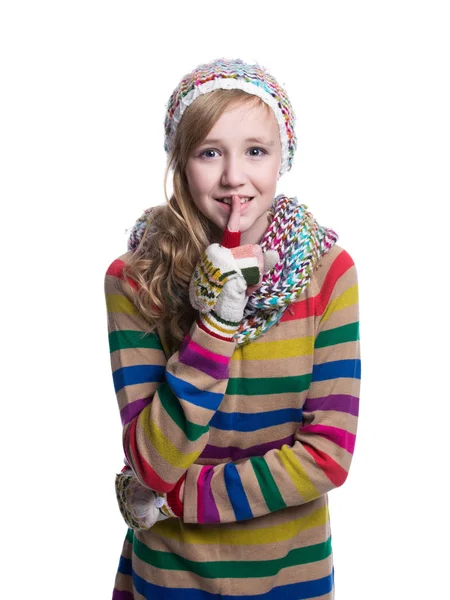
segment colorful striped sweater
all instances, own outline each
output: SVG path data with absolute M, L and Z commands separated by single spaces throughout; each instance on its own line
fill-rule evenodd
M 211 337 L 195 320 L 176 354 L 166 357 L 164 340 L 158 332 L 143 336 L 149 325 L 122 292 L 119 283 L 127 253 L 111 263 L 105 277 L 109 340 L 114 386 L 122 420 L 124 453 L 142 485 L 167 493 L 185 473 L 183 520 L 172 518 L 156 523 L 150 531 L 128 531 L 123 544 L 112 600 L 150 599 L 167 600 L 286 600 L 334 598 L 334 568 L 327 492 L 345 483 L 352 459 L 357 429 L 360 383 L 360 356 L 357 270 L 349 253 L 336 244 L 320 260 L 307 288 L 282 316 L 281 320 L 261 337 L 244 346 Z

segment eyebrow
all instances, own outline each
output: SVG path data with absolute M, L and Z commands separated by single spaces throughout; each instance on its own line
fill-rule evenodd
M 272 146 L 276 143 L 272 140 L 266 140 L 262 138 L 260 138 L 256 137 L 246 138 L 245 142 L 252 142 L 261 144 L 269 146 Z M 205 140 L 199 145 L 210 144 L 214 144 L 221 143 L 221 139 L 214 139 L 210 138 Z

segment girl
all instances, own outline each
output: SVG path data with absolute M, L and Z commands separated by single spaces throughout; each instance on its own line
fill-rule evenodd
M 119 507 L 128 527 L 115 581 L 113 599 L 206 600 L 223 598 L 263 600 L 332 599 L 335 593 L 328 492 L 344 483 L 349 473 L 356 437 L 360 386 L 360 352 L 357 272 L 350 254 L 336 243 L 338 236 L 332 229 L 319 225 L 305 205 L 282 194 L 274 196 L 278 178 L 291 168 L 296 145 L 294 112 L 284 89 L 264 68 L 237 60 L 221 59 L 199 66 L 183 78 L 169 99 L 165 121 L 165 149 L 168 154 L 167 174 L 173 168 L 173 194 L 166 204 L 147 209 L 131 231 L 127 252 L 112 262 L 104 276 L 113 380 L 123 426 L 123 443 L 126 467 L 115 477 Z

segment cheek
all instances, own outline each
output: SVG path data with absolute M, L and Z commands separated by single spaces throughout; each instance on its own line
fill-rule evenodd
M 280 160 L 273 156 L 270 161 L 266 161 L 264 165 L 264 169 L 259 173 L 259 178 L 262 184 L 266 187 L 270 187 L 276 184 L 278 176 L 280 165 Z
M 260 180 L 262 185 L 266 188 L 270 188 L 276 186 L 279 169 L 278 165 L 274 166 L 276 167 L 271 166 L 265 170 L 263 174 L 261 174 L 261 178 Z
M 194 190 L 200 192 L 208 191 L 215 181 L 213 171 L 212 169 L 203 169 L 200 167 L 191 167 L 190 170 L 186 169 L 186 176 L 191 190 Z

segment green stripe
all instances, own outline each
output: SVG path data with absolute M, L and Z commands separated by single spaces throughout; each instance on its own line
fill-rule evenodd
M 159 337 L 154 333 L 145 333 L 133 330 L 121 330 L 119 331 L 114 331 L 109 334 L 109 345 L 111 353 L 117 350 L 121 350 L 129 348 L 148 348 L 160 350 L 163 350 Z
M 241 269 L 242 274 L 248 286 L 249 285 L 254 285 L 258 284 L 260 277 L 260 271 L 258 267 L 256 266 L 253 266 L 249 267 L 245 267 Z
M 249 457 L 260 487 L 270 513 L 286 507 L 284 500 L 280 493 L 278 488 L 266 461 L 263 456 Z
M 332 554 L 331 535 L 326 542 L 292 550 L 285 556 L 278 559 L 254 561 L 222 561 L 210 562 L 204 561 L 196 562 L 169 552 L 153 550 L 134 537 L 133 550 L 139 559 L 152 566 L 160 569 L 187 572 L 194 574 L 207 579 L 226 578 L 262 578 L 276 575 L 281 569 L 316 562 L 324 559 Z
M 355 341 L 359 340 L 359 321 L 321 332 L 317 335 L 314 348 L 320 348 L 337 344 Z
M 197 441 L 204 433 L 209 431 L 209 425 L 203 426 L 193 423 L 187 420 L 177 397 L 173 393 L 166 380 L 158 388 L 159 397 L 162 405 L 172 419 L 184 433 L 189 441 Z
M 310 388 L 311 373 L 308 374 L 296 376 L 276 377 L 266 378 L 262 377 L 258 378 L 230 378 L 228 384 L 226 391 L 227 394 L 262 395 L 266 395 L 280 393 L 300 393 Z

